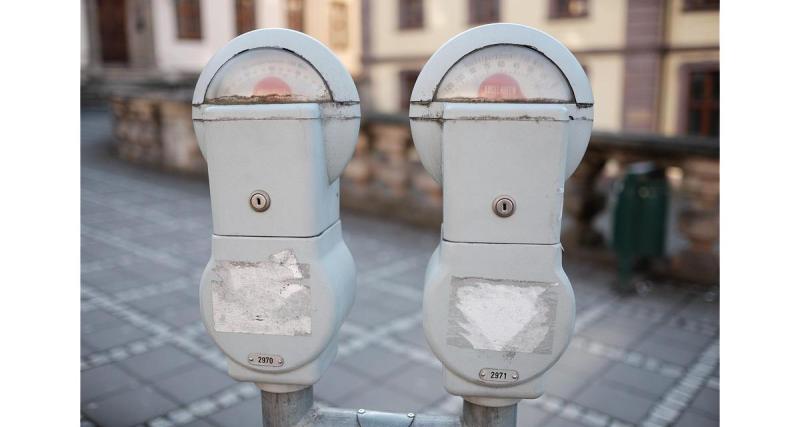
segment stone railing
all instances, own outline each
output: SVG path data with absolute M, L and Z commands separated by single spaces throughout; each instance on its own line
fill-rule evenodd
M 693 137 L 666 137 L 658 135 L 630 135 L 595 132 L 583 161 L 568 182 L 566 191 L 564 244 L 569 253 L 611 260 L 614 256 L 608 248 L 608 238 L 594 228 L 599 214 L 608 208 L 614 171 L 621 171 L 630 163 L 648 161 L 677 173 L 677 191 L 672 191 L 670 205 L 674 204 L 677 210 L 676 227 L 667 233 L 678 233 L 677 239 L 686 243 L 669 254 L 669 262 L 662 272 L 671 277 L 700 283 L 717 284 L 719 279 L 719 140 Z M 411 141 L 408 119 L 402 116 L 366 114 L 355 155 L 345 171 L 342 181 L 342 203 L 347 208 L 389 216 L 420 224 L 438 227 L 441 222 L 442 200 L 441 188 L 423 168 Z
M 669 204 L 678 207 L 675 225 L 668 233 L 678 234 L 684 245 L 668 254 L 670 260 L 664 272 L 670 276 L 700 283 L 716 284 L 719 279 L 719 140 L 651 135 L 625 135 L 597 132 L 592 137 L 587 153 L 578 169 L 568 182 L 566 192 L 564 245 L 569 254 L 592 256 L 613 261 L 613 255 L 608 248 L 608 236 L 595 229 L 597 217 L 608 208 L 614 172 L 622 170 L 626 164 L 646 160 L 669 168 L 680 177 Z M 407 117 L 398 115 L 364 114 L 360 136 L 354 157 L 345 170 L 342 179 L 342 206 L 347 209 L 389 217 L 437 228 L 441 222 L 442 199 L 441 188 L 422 167 L 412 142 Z M 198 148 L 191 125 L 190 90 L 183 88 L 140 88 L 133 90 L 114 90 L 109 97 L 115 123 L 114 128 L 119 156 L 125 160 L 189 174 L 205 175 L 206 167 Z

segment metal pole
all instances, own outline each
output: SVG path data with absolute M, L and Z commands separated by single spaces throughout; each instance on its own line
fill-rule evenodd
M 322 407 L 314 404 L 313 391 L 312 386 L 298 391 L 286 393 L 274 393 L 261 391 L 263 427 L 459 427 L 463 426 L 476 427 L 516 427 L 516 404 L 510 407 L 498 408 L 483 407 L 465 402 L 463 423 L 459 417 L 408 413 L 401 414 L 359 409 L 360 410 Z M 481 420 L 491 420 L 486 424 Z M 467 420 L 471 420 L 472 424 L 467 424 Z M 471 414 L 467 415 L 468 406 Z
M 478 405 L 464 399 L 462 413 L 462 422 L 463 427 L 516 427 L 517 423 L 517 404 L 500 407 L 490 407 Z
M 292 427 L 302 425 L 306 416 L 311 415 L 314 404 L 313 391 L 311 386 L 298 391 L 286 393 L 272 393 L 264 391 L 261 392 L 263 427 Z

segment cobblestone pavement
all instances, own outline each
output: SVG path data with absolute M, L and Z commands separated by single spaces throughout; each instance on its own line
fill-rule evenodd
M 257 389 L 252 384 L 238 383 L 228 377 L 223 356 L 206 334 L 199 318 L 197 286 L 210 252 L 210 211 L 207 184 L 202 180 L 172 176 L 127 165 L 110 155 L 111 132 L 108 114 L 102 110 L 85 110 L 82 115 L 81 316 L 81 415 L 84 426 L 260 426 L 260 403 Z M 619 298 L 607 288 L 614 274 L 606 268 L 567 258 L 564 264 L 575 288 L 578 309 L 575 339 L 551 374 L 545 397 L 519 404 L 519 426 L 710 426 L 719 424 L 719 371 L 718 302 L 705 302 L 702 295 L 658 283 L 646 296 Z M 341 332 L 338 357 L 315 388 L 316 397 L 326 405 L 406 412 L 457 413 L 461 400 L 444 392 L 440 365 L 430 352 L 422 334 L 420 309 L 424 267 L 439 238 L 436 232 L 345 213 L 342 220 L 345 237 L 358 266 L 357 300 Z

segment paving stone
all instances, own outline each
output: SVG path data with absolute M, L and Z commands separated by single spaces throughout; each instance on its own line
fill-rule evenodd
M 610 315 L 596 322 L 585 329 L 581 334 L 591 339 L 599 341 L 606 344 L 622 348 L 626 348 L 641 338 L 646 332 L 652 328 L 652 324 L 647 321 L 635 318 L 629 318 L 618 315 Z
M 129 283 L 135 283 L 139 282 L 139 277 L 121 267 L 111 267 L 113 268 L 87 273 L 81 275 L 81 281 L 90 285 L 103 292 L 115 292 L 120 290 Z M 125 252 L 120 252 L 116 257 L 123 257 Z M 112 251 L 120 251 L 117 249 L 112 249 Z
M 544 425 L 544 422 L 551 417 L 551 415 L 538 407 L 524 401 L 518 404 L 517 415 L 517 426 L 540 426 Z
M 606 370 L 608 366 L 612 363 L 609 359 L 601 356 L 588 353 L 583 349 L 579 349 L 570 345 L 555 366 L 554 369 L 562 368 L 580 374 L 585 377 L 591 377 L 595 376 L 600 372 Z
M 365 390 L 371 387 L 372 381 L 360 372 L 355 372 L 341 363 L 335 363 L 324 373 L 320 381 L 314 385 L 314 392 L 315 396 L 334 405 L 341 405 L 345 399 L 352 395 Z
M 682 414 L 674 425 L 676 427 L 716 427 L 720 425 L 719 420 L 717 419 L 710 418 L 702 414 L 697 413 L 692 411 L 687 411 Z
M 174 409 L 178 406 L 168 398 L 150 387 L 143 387 L 112 395 L 105 399 L 92 402 L 81 409 L 91 420 L 104 427 L 130 427 L 147 421 Z
M 563 418 L 553 417 L 550 421 L 545 424 L 544 423 L 544 427 L 586 427 L 578 421 L 568 420 Z M 519 419 L 518 422 L 519 426 L 524 424 L 519 424 Z
M 406 343 L 408 343 L 424 349 L 429 349 L 429 346 L 427 342 L 422 324 L 419 325 L 419 326 L 395 335 L 396 338 Z
M 181 427 L 216 427 L 207 421 L 203 419 L 197 419 L 185 424 L 181 424 Z M 253 427 L 258 427 L 257 425 Z
M 134 326 L 128 324 L 124 324 L 119 326 L 110 328 L 103 329 L 94 333 L 82 335 L 82 340 L 97 351 L 104 350 L 148 337 L 148 333 Z
M 159 380 L 154 383 L 154 386 L 179 402 L 187 404 L 204 397 L 206 397 L 236 384 L 226 373 L 209 366 L 203 363 L 193 363 L 195 364 L 187 369 L 181 370 L 170 376 Z
M 82 341 L 81 346 L 81 356 L 82 358 L 87 356 L 95 352 L 95 350 L 88 346 L 84 343 Z
M 150 380 L 160 378 L 192 363 L 195 359 L 172 345 L 168 344 L 166 345 L 134 356 L 128 359 L 121 361 L 120 365 L 140 378 Z
M 165 308 L 158 314 L 158 318 L 172 326 L 177 328 L 181 328 L 191 324 L 201 322 L 201 314 L 199 304 L 197 305 L 182 306 L 174 308 L 170 307 Z
M 151 314 L 157 314 L 163 311 L 167 308 L 171 308 L 180 305 L 182 305 L 187 301 L 188 297 L 179 291 L 173 291 L 167 293 L 146 297 L 132 302 L 129 304 L 138 310 Z
M 640 368 L 629 366 L 619 362 L 606 372 L 603 378 L 607 380 L 618 384 L 630 388 L 632 392 L 642 392 L 656 399 L 665 394 L 677 380 Z
M 657 329 L 653 335 L 657 338 L 667 340 L 676 345 L 684 347 L 689 350 L 693 351 L 700 352 L 710 343 L 713 338 L 707 335 L 683 330 L 669 325 L 665 325 Z
M 691 408 L 704 415 L 718 419 L 719 418 L 720 402 L 720 395 L 719 390 L 716 390 L 706 387 L 700 391 L 691 404 Z
M 700 351 L 692 351 L 670 341 L 659 338 L 653 337 L 644 341 L 635 348 L 639 352 L 659 359 L 671 363 L 686 367 L 699 357 Z
M 389 375 L 401 371 L 401 369 L 411 365 L 408 359 L 379 347 L 375 346 L 371 346 L 360 350 L 347 357 L 342 359 L 341 363 L 354 370 L 362 373 L 375 380 L 380 380 L 385 378 Z
M 100 397 L 106 396 L 118 391 L 130 389 L 139 385 L 137 380 L 114 364 L 108 364 L 86 370 L 81 372 L 81 402 L 88 402 Z
M 208 417 L 214 423 L 222 427 L 257 427 L 263 425 L 261 407 L 260 397 L 255 397 L 234 405 Z
M 640 394 L 631 393 L 621 388 L 615 387 L 605 382 L 596 382 L 577 395 L 574 401 L 581 405 L 610 415 L 621 420 L 632 423 L 637 423 L 643 420 L 652 406 L 656 403 L 655 399 L 651 399 L 644 397 Z
M 347 319 L 365 327 L 374 327 L 388 322 L 403 315 L 404 313 L 398 310 L 388 310 L 384 307 L 370 306 L 354 306 L 348 316 Z
M 441 369 L 435 369 L 426 365 L 417 364 L 413 364 L 387 379 L 383 384 L 395 389 L 404 391 L 418 399 L 424 402 L 435 402 L 443 399 L 448 395 L 443 386 L 443 373 Z
M 565 399 L 571 398 L 584 388 L 588 381 L 592 376 L 579 371 L 574 371 L 557 364 L 547 375 L 545 379 L 544 388 L 545 392 Z
M 89 334 L 103 329 L 122 326 L 126 322 L 112 315 L 105 311 L 100 309 L 95 309 L 81 313 L 81 334 Z

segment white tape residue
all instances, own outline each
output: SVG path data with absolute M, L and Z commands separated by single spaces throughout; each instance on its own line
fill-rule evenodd
M 259 262 L 227 261 L 217 261 L 213 270 L 220 280 L 211 282 L 214 329 L 219 332 L 229 332 L 291 336 L 311 334 L 311 290 L 305 279 L 309 278 L 308 264 L 298 264 L 295 254 L 292 250 L 284 250 L 270 256 L 268 260 Z
M 451 281 L 450 301 L 448 317 L 447 344 L 469 349 L 546 354 L 551 354 L 553 349 L 553 337 L 558 299 L 554 288 L 558 283 L 552 283 L 453 277 Z

